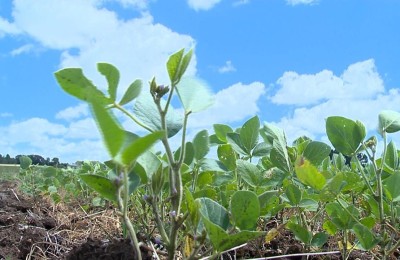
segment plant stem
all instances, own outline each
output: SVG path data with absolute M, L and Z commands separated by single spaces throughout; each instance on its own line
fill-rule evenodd
M 139 120 L 133 115 L 130 113 L 124 108 L 118 104 L 116 103 L 115 103 L 111 106 L 116 108 L 122 112 L 131 119 L 137 124 L 150 132 L 154 132 L 153 129 L 152 129 L 143 123 Z
M 387 133 L 383 132 L 384 149 L 382 159 L 381 168 L 376 172 L 377 184 L 377 199 L 379 207 L 380 228 L 381 244 L 380 242 L 382 256 L 382 260 L 386 260 L 387 256 L 386 255 L 386 251 L 385 249 L 386 243 L 385 239 L 386 235 L 385 218 L 384 213 L 383 196 L 382 175 L 383 169 L 384 167 L 387 148 L 387 139 L 386 134 Z
M 141 252 L 134 228 L 128 216 L 128 211 L 129 193 L 129 189 L 128 170 L 124 168 L 123 173 L 123 184 L 118 193 L 118 199 L 119 207 L 122 212 L 123 221 L 127 227 L 133 246 L 135 250 L 136 254 L 138 260 L 142 260 Z M 123 198 L 121 198 L 121 188 L 123 188 Z
M 157 201 L 153 198 L 151 202 L 152 209 L 155 216 L 155 220 L 159 231 L 162 238 L 167 246 L 170 242 L 167 233 L 166 233 L 164 225 L 160 217 L 159 210 L 157 206 Z
M 359 160 L 357 159 L 355 160 L 358 168 L 364 181 L 368 187 L 368 188 L 373 195 L 375 194 L 375 193 L 370 183 L 365 174 L 364 169 L 361 164 Z
M 154 101 L 158 109 L 160 116 L 161 124 L 161 128 L 166 132 L 162 140 L 168 160 L 170 166 L 169 173 L 170 186 L 171 208 L 171 227 L 169 237 L 169 244 L 167 245 L 168 253 L 168 259 L 174 260 L 175 256 L 175 251 L 177 244 L 177 237 L 179 228 L 183 224 L 179 221 L 180 215 L 180 209 L 182 198 L 182 181 L 181 176 L 180 169 L 182 162 L 176 162 L 173 155 L 170 145 L 168 141 L 168 127 L 166 123 L 166 117 L 173 91 L 175 86 L 173 85 L 165 108 L 163 109 L 161 106 L 160 98 L 153 96 Z M 183 136 L 182 138 L 184 142 L 187 120 L 187 116 L 185 116 Z M 181 148 L 182 153 L 180 157 L 184 158 L 185 146 Z

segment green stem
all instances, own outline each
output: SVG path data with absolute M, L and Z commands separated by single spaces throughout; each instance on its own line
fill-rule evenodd
M 394 253 L 400 246 L 400 240 L 398 240 L 392 247 L 392 248 L 387 251 L 386 254 L 386 255 L 390 255 Z
M 155 216 L 155 220 L 159 231 L 162 238 L 167 246 L 170 242 L 167 233 L 166 233 L 164 225 L 160 217 L 159 210 L 159 209 L 157 206 L 157 201 L 154 199 L 156 198 L 152 198 L 151 204 L 153 212 Z
M 167 114 L 171 100 L 172 100 L 173 93 L 176 86 L 173 84 L 171 87 L 171 91 L 169 92 L 169 96 L 168 96 L 166 104 L 163 111 L 164 111 L 165 114 Z
M 129 192 L 129 186 L 128 173 L 127 169 L 123 169 L 123 186 L 122 184 L 123 191 L 123 198 L 121 198 L 121 187 L 118 193 L 118 199 L 119 207 L 122 212 L 122 214 L 123 220 L 128 230 L 133 246 L 135 250 L 136 254 L 138 260 L 142 260 L 141 252 L 134 228 L 128 216 L 128 212 Z
M 361 164 L 359 160 L 357 159 L 355 160 L 360 173 L 361 173 L 361 175 L 364 181 L 368 187 L 368 188 L 372 194 L 376 194 L 375 193 L 370 183 L 365 174 L 364 169 Z
M 186 137 L 186 133 L 188 117 L 191 113 L 192 112 L 187 112 L 189 113 L 185 113 L 184 118 L 183 125 L 181 146 L 181 150 L 178 162 L 176 163 L 180 166 L 182 165 L 185 155 L 186 151 L 186 147 L 185 143 Z
M 166 122 L 166 116 L 172 95 L 170 92 L 166 107 L 163 109 L 159 98 L 153 96 L 154 101 L 158 109 L 160 116 L 162 129 L 165 131 L 165 136 L 161 139 L 164 146 L 170 167 L 169 173 L 171 205 L 172 207 L 171 213 L 176 214 L 171 216 L 171 227 L 169 237 L 169 243 L 167 247 L 168 253 L 168 259 L 174 260 L 175 256 L 175 251 L 177 244 L 177 239 L 178 231 L 181 225 L 179 219 L 180 207 L 182 199 L 182 181 L 180 171 L 180 166 L 179 162 L 175 162 L 175 160 L 170 146 L 168 140 L 168 128 Z M 171 92 L 172 92 L 174 88 L 173 85 Z M 182 134 L 185 135 L 185 132 Z M 184 146 L 181 148 L 184 149 Z
M 139 120 L 133 115 L 130 113 L 124 108 L 118 104 L 116 103 L 115 103 L 111 106 L 116 108 L 122 112 L 131 119 L 137 124 L 150 132 L 154 132 L 153 129 L 152 129 L 143 123 Z
M 386 150 L 387 140 L 386 134 L 384 131 L 383 133 L 384 149 L 382 159 L 382 164 L 380 169 L 376 172 L 377 184 L 377 198 L 379 207 L 380 227 L 380 234 L 382 241 L 380 247 L 381 245 L 382 260 L 386 260 L 387 256 L 386 255 L 386 251 L 385 249 L 386 243 L 385 239 L 386 235 L 385 218 L 384 214 L 383 193 L 382 178 L 382 174 L 385 162 L 385 160 L 387 149 Z

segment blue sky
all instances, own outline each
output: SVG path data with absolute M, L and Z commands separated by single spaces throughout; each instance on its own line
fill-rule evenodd
M 274 123 L 284 129 L 289 141 L 302 135 L 327 142 L 324 132 L 324 119 L 331 115 L 340 115 L 363 121 L 370 134 L 375 134 L 378 112 L 384 109 L 400 110 L 400 30 L 399 1 L 391 0 L 374 1 L 370 0 L 197 0 L 15 0 L 0 2 L 0 154 L 39 154 L 46 157 L 58 157 L 61 161 L 92 160 L 105 160 L 107 156 L 87 107 L 63 92 L 54 79 L 53 73 L 63 67 L 82 67 L 86 75 L 102 89 L 106 83 L 96 70 L 96 62 L 108 62 L 117 66 L 121 73 L 121 91 L 138 77 L 146 82 L 155 75 L 160 83 L 168 84 L 165 62 L 170 54 L 182 48 L 194 48 L 196 53 L 187 75 L 200 77 L 207 82 L 215 94 L 215 105 L 208 110 L 194 115 L 189 123 L 190 136 L 202 129 L 210 129 L 215 122 L 238 126 L 256 113 L 265 122 Z M 122 124 L 134 132 L 139 129 L 121 117 Z

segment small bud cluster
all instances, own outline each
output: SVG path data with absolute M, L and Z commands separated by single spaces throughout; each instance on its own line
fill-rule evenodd
M 157 84 L 154 77 L 150 83 L 150 91 L 153 96 L 159 99 L 163 97 L 163 96 L 170 91 L 169 87 L 164 85 L 157 85 Z

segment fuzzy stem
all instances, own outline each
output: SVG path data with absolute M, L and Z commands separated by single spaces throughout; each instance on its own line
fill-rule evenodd
M 382 260 L 386 260 L 387 258 L 385 247 L 386 246 L 386 242 L 384 238 L 386 237 L 385 217 L 384 212 L 383 196 L 382 175 L 383 170 L 385 162 L 385 160 L 387 149 L 387 139 L 385 131 L 384 133 L 383 131 L 384 152 L 383 150 L 382 163 L 381 168 L 376 172 L 377 184 L 377 199 L 379 208 L 380 228 L 380 234 L 382 241 L 380 247 L 381 245 Z
M 157 203 L 154 198 L 153 198 L 151 202 L 152 209 L 155 216 L 155 220 L 159 231 L 162 238 L 167 246 L 170 242 L 167 233 L 166 233 L 164 225 L 160 217 L 159 210 L 158 206 L 157 208 Z
M 123 221 L 127 227 L 133 246 L 135 250 L 136 254 L 138 260 L 142 260 L 141 252 L 134 228 L 128 216 L 128 212 L 129 192 L 129 186 L 128 173 L 127 169 L 123 169 L 123 184 L 122 186 L 119 190 L 118 195 L 118 201 L 119 207 L 122 212 Z M 121 198 L 121 189 L 122 187 L 123 191 L 123 198 Z
M 137 124 L 150 132 L 154 132 L 154 130 L 149 127 L 136 118 L 135 116 L 130 113 L 124 108 L 118 104 L 116 103 L 115 103 L 110 107 L 114 107 L 116 108 L 122 112 L 131 119 Z

